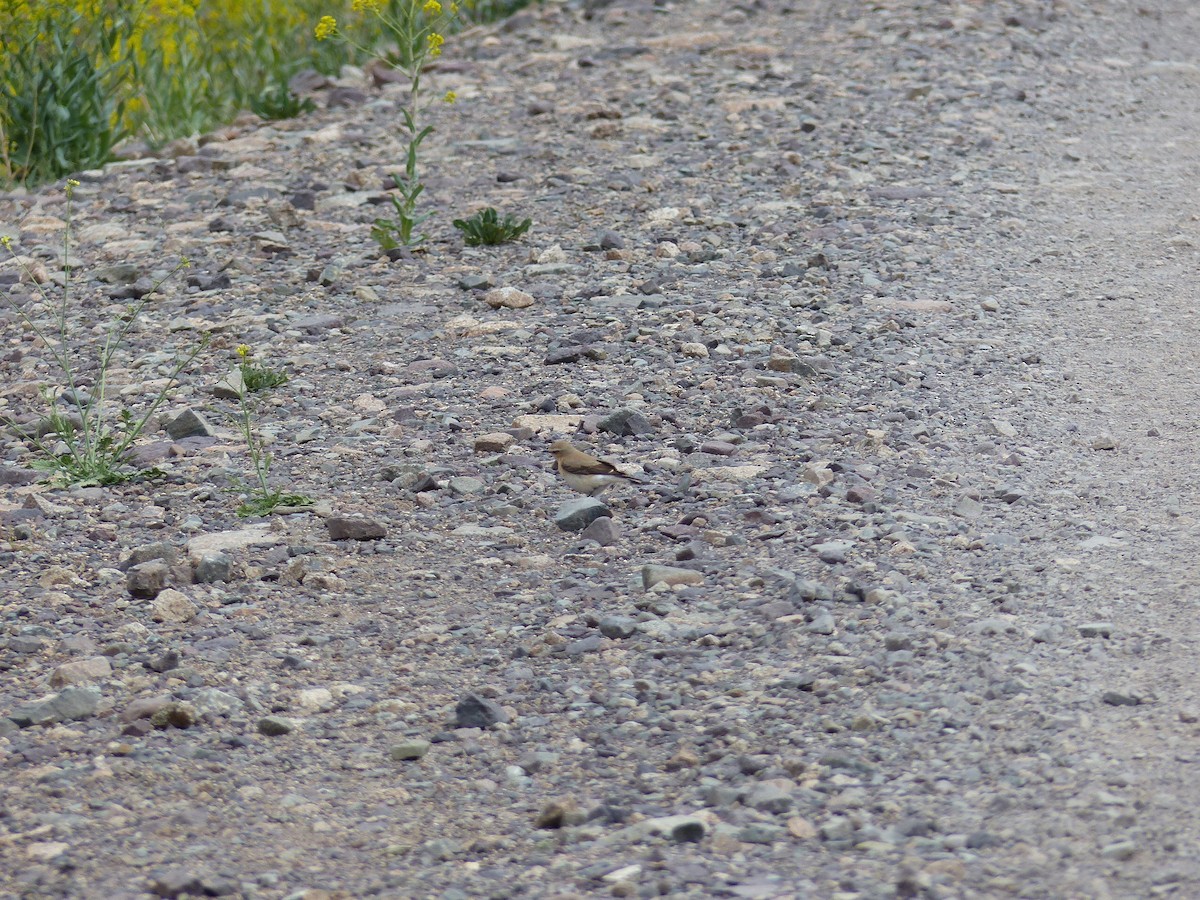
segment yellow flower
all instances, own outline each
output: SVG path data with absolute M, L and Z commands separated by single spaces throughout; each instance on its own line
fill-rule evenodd
M 441 55 L 441 47 L 444 42 L 444 38 L 440 33 L 432 32 L 427 37 L 428 48 L 430 55 L 435 57 Z
M 357 12 L 366 11 L 374 12 L 379 10 L 380 4 L 379 0 L 353 0 L 352 5 L 352 10 Z
M 10 235 L 4 235 L 0 237 L 0 244 L 6 249 L 11 249 L 12 239 Z
M 243 360 L 249 357 L 251 353 L 251 347 L 248 345 L 243 343 L 236 348 L 236 352 Z
M 425 13 L 434 18 L 442 13 L 442 7 L 438 0 L 427 0 L 427 1 L 422 8 Z
M 333 16 L 322 16 L 315 29 L 314 33 L 317 40 L 324 40 L 336 33 L 337 27 L 337 23 Z
M 443 98 L 442 98 L 444 102 L 448 104 L 452 104 L 456 101 L 457 97 L 456 93 L 452 90 L 447 91 Z

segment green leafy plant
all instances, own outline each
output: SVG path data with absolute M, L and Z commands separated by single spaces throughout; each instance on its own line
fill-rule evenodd
M 250 110 L 266 120 L 275 120 L 293 118 L 315 110 L 315 104 L 310 98 L 301 98 L 292 92 L 285 81 L 264 88 L 250 103 Z
M 334 38 L 351 45 L 368 55 L 376 55 L 403 73 L 408 81 L 408 92 L 401 106 L 402 139 L 406 145 L 404 173 L 394 172 L 391 176 L 396 190 L 390 197 L 394 215 L 375 219 L 371 235 L 384 251 L 417 246 L 428 238 L 420 229 L 433 211 L 417 211 L 425 187 L 419 176 L 419 153 L 422 143 L 434 130 L 432 125 L 421 124 L 430 104 L 423 101 L 421 86 L 422 72 L 427 62 L 441 55 L 445 34 L 457 21 L 458 7 L 452 3 L 447 11 L 438 0 L 394 0 L 386 4 L 378 0 L 353 0 L 353 9 L 374 17 L 394 41 L 390 49 L 380 54 L 357 42 L 330 16 L 324 16 L 316 26 L 315 35 L 319 41 Z M 442 97 L 443 102 L 453 103 L 456 95 L 451 90 Z
M 114 414 L 107 396 L 109 371 L 116 355 L 154 290 L 188 264 L 186 258 L 154 285 L 152 291 L 127 308 L 125 315 L 110 326 L 91 371 L 76 362 L 66 316 L 72 300 L 71 237 L 71 200 L 76 181 L 69 180 L 66 189 L 66 207 L 63 246 L 64 274 L 54 331 L 47 331 L 34 317 L 30 307 L 16 305 L 7 295 L 2 295 L 26 327 L 33 331 L 46 347 L 63 376 L 64 387 L 59 391 L 42 391 L 48 410 L 44 420 L 27 436 L 42 456 L 33 462 L 33 468 L 50 473 L 52 481 L 64 485 L 110 485 L 157 474 L 157 469 L 140 467 L 132 459 L 131 449 L 178 381 L 181 373 L 207 345 L 207 337 L 201 339 L 193 349 L 178 354 L 168 368 L 165 383 L 139 416 L 123 406 Z M 54 307 L 49 290 L 34 278 L 26 259 L 13 251 L 11 237 L 4 235 L 0 242 L 33 282 L 47 307 Z
M 263 438 L 253 429 L 254 407 L 249 397 L 251 393 L 279 386 L 288 381 L 285 374 L 251 362 L 252 352 L 248 345 L 242 344 L 237 348 L 242 384 L 238 392 L 239 410 L 237 421 L 238 429 L 246 442 L 252 465 L 255 482 L 245 487 L 246 498 L 236 509 L 238 517 L 267 515 L 280 508 L 312 507 L 314 501 L 308 496 L 270 487 L 269 477 L 273 456 L 266 448 Z
M 264 390 L 282 386 L 288 382 L 289 378 L 287 374 L 252 361 L 252 349 L 247 344 L 241 344 L 236 349 L 239 359 L 239 371 L 243 388 L 246 392 L 255 393 Z
M 101 165 L 110 159 L 113 147 L 129 133 L 124 118 L 126 85 L 131 73 L 127 48 L 137 24 L 131 4 L 117 4 L 93 20 L 64 0 L 48 0 L 42 4 L 0 4 L 0 181 L 33 183 L 42 182 Z
M 465 219 L 453 220 L 453 226 L 464 234 L 464 243 L 470 246 L 495 245 L 515 240 L 523 235 L 533 225 L 530 217 L 518 222 L 514 215 L 508 214 L 501 220 L 496 210 L 490 206 Z

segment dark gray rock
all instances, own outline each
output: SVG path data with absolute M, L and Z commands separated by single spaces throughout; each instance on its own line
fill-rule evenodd
M 329 516 L 324 522 L 332 540 L 371 540 L 382 539 L 386 533 L 386 529 L 382 522 L 363 516 Z
M 600 430 L 619 436 L 639 436 L 653 433 L 654 428 L 643 414 L 639 410 L 628 408 L 621 408 L 610 413 L 599 420 L 596 427 Z
M 154 561 L 162 561 L 169 566 L 174 565 L 178 557 L 178 550 L 172 545 L 164 541 L 160 541 L 133 548 L 127 556 L 121 560 L 120 566 L 121 570 L 126 571 L 142 563 Z
M 267 716 L 259 719 L 256 725 L 258 732 L 264 735 L 272 737 L 285 735 L 291 733 L 294 729 L 294 725 L 290 720 L 277 716 Z
M 559 508 L 554 517 L 554 522 L 561 530 L 578 532 L 584 530 L 595 521 L 603 517 L 611 517 L 611 511 L 604 503 L 597 499 L 585 497 L 564 502 Z
M 153 599 L 166 587 L 170 570 L 164 562 L 157 560 L 141 563 L 130 568 L 127 574 L 127 590 L 132 597 L 143 599 Z
M 488 728 L 495 724 L 507 722 L 509 717 L 500 705 L 475 693 L 468 693 L 455 706 L 455 722 L 457 727 L 472 728 Z
M 154 875 L 151 880 L 150 890 L 155 896 L 164 898 L 193 897 L 212 897 L 229 896 L 237 893 L 240 889 L 235 882 L 225 877 L 207 874 L 195 874 L 182 869 L 173 869 Z
M 170 420 L 164 423 L 164 428 L 173 440 L 194 436 L 211 437 L 216 434 L 204 417 L 191 408 L 187 408 Z
M 227 582 L 231 581 L 232 560 L 228 555 L 219 551 L 204 554 L 196 564 L 194 568 L 194 574 L 195 582 L 203 584 L 210 583 Z
M 612 516 L 600 516 L 592 521 L 581 533 L 581 538 L 593 540 L 603 546 L 613 546 L 619 541 L 619 533 Z
M 94 689 L 79 687 L 70 687 L 47 699 L 16 708 L 9 714 L 9 718 L 22 728 L 34 725 L 44 725 L 64 721 L 74 721 L 87 718 L 95 714 L 99 707 L 100 693 Z
M 623 639 L 629 637 L 637 631 L 637 622 L 628 616 L 611 615 L 601 619 L 599 623 L 599 629 L 602 635 L 611 639 Z
M 458 285 L 462 290 L 487 290 L 494 286 L 494 281 L 490 276 L 481 274 L 473 274 L 464 276 L 459 280 Z

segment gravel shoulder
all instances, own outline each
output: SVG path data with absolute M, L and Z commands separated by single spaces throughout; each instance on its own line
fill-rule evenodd
M 158 482 L 57 491 L 34 482 L 24 442 L 5 433 L 0 515 L 0 898 L 363 897 L 1119 898 L 1200 895 L 1196 582 L 1194 291 L 1200 232 L 1194 187 L 1200 174 L 1200 10 L 1180 0 L 1053 2 L 701 3 L 544 6 L 451 43 L 430 92 L 457 91 L 428 144 L 429 193 L 443 211 L 426 252 L 394 261 L 376 257 L 367 237 L 396 158 L 395 96 L 359 77 L 313 88 L 321 111 L 284 124 L 243 123 L 161 160 L 137 160 L 81 177 L 74 220 L 81 285 L 71 331 L 82 339 L 182 252 L 193 260 L 186 280 L 148 303 L 111 378 L 124 404 L 144 409 L 178 347 L 214 335 L 174 397 L 163 428 L 188 408 L 208 423 L 191 437 L 159 430 L 138 451 L 165 471 Z M 233 514 L 249 460 L 218 387 L 243 344 L 292 376 L 257 412 L 278 484 L 316 497 L 317 510 L 243 521 Z M 649 486 L 606 493 L 611 515 L 582 535 L 555 523 L 571 493 L 552 473 L 546 447 L 561 436 L 643 472 Z M 0 309 L 0 415 L 35 422 L 39 387 L 57 385 L 47 352 L 9 309 Z M 48 275 L 61 266 L 62 195 L 0 196 L 0 227 Z M 480 205 L 535 219 L 521 243 L 472 250 L 445 223 Z M 42 316 L 34 291 L 3 264 L 0 291 Z

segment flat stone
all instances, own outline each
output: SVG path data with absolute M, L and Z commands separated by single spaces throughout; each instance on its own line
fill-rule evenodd
M 587 356 L 592 348 L 588 343 L 563 347 L 553 350 L 543 359 L 543 365 L 560 365 L 574 363 Z
M 706 441 L 700 445 L 699 451 L 706 454 L 729 457 L 738 451 L 735 445 L 725 441 L 713 440 L 711 441 Z
M 854 544 L 850 541 L 838 541 L 834 540 L 815 544 L 812 549 L 824 563 L 840 563 L 845 562 L 847 553 L 853 548 Z
M 457 496 L 470 496 L 482 493 L 486 488 L 486 484 L 480 479 L 469 476 L 456 476 L 448 481 L 447 486 L 451 493 Z
M 214 897 L 231 896 L 238 893 L 240 889 L 237 883 L 228 878 L 204 873 L 197 874 L 185 869 L 171 869 L 153 876 L 150 883 L 150 892 L 156 896 L 170 899 L 184 897 Z
M 1111 690 L 1102 693 L 1101 698 L 1102 702 L 1108 705 L 1119 706 L 1136 706 L 1141 704 L 1142 700 L 1139 696 L 1130 693 Z
M 514 428 L 527 428 L 536 434 L 551 432 L 572 432 L 583 422 L 583 416 L 579 414 L 528 414 L 518 416 L 514 419 L 512 424 Z
M 108 658 L 101 656 L 87 659 L 77 660 L 58 666 L 51 675 L 50 680 L 51 687 L 62 687 L 70 685 L 91 683 L 107 677 L 112 674 L 112 668 Z
M 587 497 L 567 501 L 560 505 L 554 517 L 554 522 L 563 531 L 581 532 L 601 517 L 611 517 L 611 510 L 598 499 Z
M 386 534 L 386 529 L 382 522 L 365 516 L 357 515 L 338 515 L 325 518 L 325 524 L 331 540 L 356 540 L 361 541 L 382 539 Z
M 1130 859 L 1138 852 L 1138 844 L 1134 841 L 1130 840 L 1109 844 L 1101 848 L 1100 852 L 1101 858 L 1123 861 Z
M 232 574 L 232 559 L 225 553 L 218 551 L 205 554 L 194 564 L 194 578 L 197 583 L 206 584 L 224 582 L 230 582 Z
M 983 504 L 978 500 L 969 496 L 964 496 L 959 499 L 954 509 L 955 514 L 961 517 L 970 519 L 977 518 L 983 513 L 984 509 Z
M 695 585 L 702 584 L 705 579 L 704 574 L 695 570 L 663 565 L 649 564 L 642 567 L 642 580 L 644 588 L 648 590 L 656 584 L 663 583 L 670 585 Z
M 753 785 L 743 798 L 743 802 L 746 806 L 766 812 L 778 814 L 789 812 L 795 804 L 792 795 L 787 791 L 777 785 L 767 782 L 760 782 Z
M 169 695 L 164 694 L 145 698 L 139 698 L 132 701 L 121 711 L 120 720 L 127 723 L 150 718 L 159 710 L 173 702 L 173 698 Z
M 768 467 L 763 465 L 750 464 L 739 466 L 716 466 L 705 468 L 698 468 L 694 470 L 693 474 L 696 479 L 703 482 L 730 481 L 737 482 L 751 480 L 766 471 Z
M 1110 638 L 1115 628 L 1114 624 L 1110 622 L 1092 622 L 1078 625 L 1079 634 L 1083 637 L 1097 637 Z
M 100 692 L 94 688 L 76 687 L 68 687 L 56 695 L 41 701 L 13 710 L 8 717 L 23 727 L 31 725 L 48 724 L 56 722 L 81 720 L 93 715 L 99 710 Z
M 473 447 L 476 453 L 491 453 L 504 452 L 515 443 L 516 439 L 513 435 L 506 432 L 494 432 L 479 436 L 475 439 Z
M 637 621 L 627 616 L 610 615 L 602 618 L 598 626 L 602 636 L 612 639 L 621 639 L 631 637 L 637 630 Z
M 412 739 L 390 747 L 389 758 L 393 761 L 408 761 L 421 759 L 427 754 L 431 746 L 430 741 L 423 739 Z
M 451 532 L 453 536 L 492 539 L 498 539 L 513 534 L 513 529 L 506 526 L 484 526 L 472 524 L 465 524 L 454 528 Z
M 737 833 L 738 839 L 744 843 L 759 844 L 770 844 L 786 838 L 787 832 L 783 827 L 764 823 L 751 823 L 739 829 Z
M 486 290 L 494 286 L 494 281 L 490 276 L 481 274 L 470 274 L 459 279 L 458 286 L 464 290 Z
M 612 516 L 600 516 L 592 521 L 580 534 L 581 538 L 595 541 L 602 546 L 612 546 L 619 542 L 619 533 Z
M 293 731 L 295 727 L 294 723 L 288 719 L 277 716 L 267 716 L 259 719 L 256 725 L 257 730 L 263 735 L 272 737 L 286 735 Z
M 331 710 L 335 704 L 333 694 L 328 688 L 319 687 L 299 690 L 296 695 L 296 705 L 300 711 L 309 714 Z
M 636 409 L 621 408 L 606 415 L 599 420 L 596 427 L 601 431 L 607 432 L 619 436 L 636 436 L 654 433 L 653 427 L 644 415 Z
M 483 300 L 494 309 L 499 308 L 520 309 L 532 306 L 535 301 L 532 295 L 511 286 L 505 286 L 488 290 L 483 296 Z
M 177 440 L 193 436 L 210 437 L 215 435 L 214 430 L 201 414 L 188 407 L 167 422 L 163 426 L 172 439 Z
M 507 714 L 500 705 L 475 693 L 467 693 L 455 706 L 455 722 L 457 727 L 470 728 L 488 728 L 495 724 L 508 722 L 509 718 Z
M 206 555 L 214 552 L 245 549 L 252 546 L 281 543 L 285 539 L 284 535 L 272 531 L 272 526 L 268 523 L 262 523 L 235 530 L 198 535 L 187 542 L 187 552 L 193 566 Z
M 227 717 L 240 713 L 245 707 L 245 703 L 235 695 L 215 688 L 204 688 L 191 695 L 190 701 L 198 715 L 206 718 Z
M 88 718 L 96 714 L 96 710 L 100 709 L 100 692 L 94 688 L 67 688 L 51 701 L 54 705 L 55 712 L 59 714 L 59 718 L 69 721 Z

